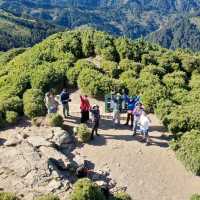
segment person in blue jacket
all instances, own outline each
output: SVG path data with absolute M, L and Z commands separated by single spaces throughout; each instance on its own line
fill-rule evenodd
M 66 89 L 64 88 L 60 95 L 60 99 L 63 107 L 63 114 L 65 118 L 68 116 L 69 116 L 69 103 L 71 100 L 70 101 L 70 96 Z
M 129 121 L 131 120 L 131 127 L 133 127 L 134 116 L 133 115 L 133 111 L 140 100 L 140 97 L 138 96 L 134 97 L 136 98 L 132 97 L 128 97 L 126 94 L 125 99 L 125 100 L 127 104 L 127 119 L 125 125 L 129 125 Z

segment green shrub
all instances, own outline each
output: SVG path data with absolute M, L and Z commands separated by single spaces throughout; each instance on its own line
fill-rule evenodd
M 45 195 L 38 198 L 35 200 L 60 200 L 60 198 L 52 194 L 47 194 L 49 195 Z
M 87 69 L 96 69 L 96 66 L 91 62 L 86 59 L 80 59 L 75 63 L 75 67 L 79 72 L 79 74 L 82 70 Z
M 7 111 L 6 114 L 6 122 L 10 124 L 14 124 L 17 123 L 18 115 L 16 112 L 12 111 Z
M 73 86 L 77 86 L 77 82 L 78 78 L 80 72 L 74 67 L 73 67 L 69 69 L 68 69 L 66 73 L 66 76 L 69 84 Z
M 86 178 L 85 178 L 77 181 L 74 185 L 73 191 L 71 195 L 70 200 L 105 200 L 105 198 L 99 187 L 94 183 L 90 180 Z
M 27 90 L 24 94 L 23 97 L 24 111 L 25 115 L 31 118 L 32 118 L 40 116 L 44 116 L 46 114 L 46 110 L 44 100 L 44 95 L 41 90 L 35 89 L 29 89 L 31 90 Z
M 138 75 L 141 70 L 144 66 L 140 63 L 137 63 L 132 60 L 126 59 L 122 59 L 119 64 L 120 69 L 123 71 L 131 70 L 135 72 L 136 75 Z
M 63 117 L 60 115 L 56 113 L 51 113 L 53 114 L 48 114 L 47 118 L 48 122 L 49 125 L 53 127 L 62 127 L 63 123 Z
M 102 57 L 106 60 L 112 61 L 116 61 L 118 57 L 118 56 L 117 52 L 114 46 L 109 46 L 109 47 L 102 49 L 101 52 Z
M 114 195 L 114 199 L 117 200 L 132 200 L 132 198 L 130 197 L 131 196 L 124 192 L 119 192 L 115 194 Z
M 95 97 L 103 97 L 103 96 L 111 91 L 112 91 L 112 89 L 116 87 L 115 83 L 119 84 L 116 81 L 100 73 L 96 70 L 86 69 L 81 72 L 78 79 L 78 85 L 84 93 Z
M 171 112 L 171 111 L 175 109 L 175 107 L 174 109 L 175 105 L 171 100 L 167 99 L 161 99 L 157 104 L 155 110 L 156 115 L 161 119 L 165 126 L 166 124 L 167 126 L 168 120 L 167 118 L 168 116 Z
M 192 195 L 192 196 L 190 200 L 200 200 L 200 195 L 196 194 Z
M 154 52 L 148 52 L 148 54 L 143 54 L 142 57 L 141 63 L 145 65 L 151 65 L 151 64 L 155 65 L 159 64 L 157 62 L 156 56 L 152 53 Z
M 176 152 L 177 157 L 181 160 L 187 169 L 191 171 L 196 175 L 200 175 L 200 153 L 199 155 L 200 149 L 200 131 L 194 130 L 190 131 L 192 132 L 188 132 L 183 135 L 180 139 L 176 141 L 177 145 Z
M 24 113 L 23 112 L 23 103 L 21 99 L 19 97 L 15 96 L 13 97 L 7 98 L 6 100 L 0 103 L 0 111 L 4 112 L 9 111 L 14 111 L 20 114 Z
M 134 96 L 138 94 L 139 94 L 140 90 L 139 89 L 138 79 L 136 79 L 134 75 L 135 75 L 133 71 L 132 70 L 128 70 L 128 71 L 122 73 L 120 77 L 120 80 L 125 87 L 127 89 L 128 89 L 129 94 L 130 96 Z
M 80 141 L 84 143 L 87 143 L 91 138 L 91 132 L 88 128 L 87 125 L 83 124 L 80 124 L 77 129 L 77 135 Z
M 175 72 L 168 74 L 163 77 L 163 82 L 167 87 L 167 88 L 171 89 L 176 88 L 181 88 L 186 87 L 186 76 L 185 72 L 180 71 L 176 71 L 178 72 Z
M 177 88 L 170 90 L 170 96 L 171 100 L 177 103 L 178 104 L 182 104 L 186 102 L 187 100 L 187 98 L 189 94 L 188 90 L 187 90 L 183 88 Z
M 159 66 L 153 65 L 150 65 L 146 66 L 143 70 L 143 72 L 148 72 L 152 74 L 152 75 L 156 75 L 160 78 L 164 76 L 166 74 L 166 70 L 163 68 Z
M 143 93 L 142 94 L 142 101 L 145 107 L 145 110 L 148 112 L 154 112 L 154 108 L 156 108 L 157 102 L 161 99 L 166 98 L 166 91 L 164 87 L 159 84 L 151 86 L 150 86 L 146 88 L 145 89 Z
M 0 200 L 19 200 L 13 193 L 7 192 L 0 192 Z
M 129 80 L 133 78 L 136 78 L 137 76 L 137 74 L 132 70 L 128 70 L 124 72 L 120 75 L 120 80 L 124 81 L 125 80 Z
M 187 110 L 183 109 L 182 105 L 181 107 L 178 107 L 169 114 L 168 119 L 168 128 L 171 132 L 175 134 L 179 132 L 184 132 L 188 130 L 188 120 L 186 116 L 188 116 L 188 114 Z
M 31 84 L 32 88 L 37 89 L 39 89 L 43 91 L 43 92 L 47 92 L 48 91 L 52 88 L 54 88 L 57 84 L 63 85 L 64 79 L 63 75 L 55 71 L 55 70 L 52 65 L 48 65 L 44 64 L 46 65 L 42 65 L 33 70 L 31 77 Z
M 104 72 L 110 76 L 112 78 L 118 78 L 121 72 L 122 71 L 118 68 L 118 64 L 115 62 L 107 60 L 101 60 L 101 61 L 100 65 Z
M 138 85 L 139 89 L 141 92 L 142 93 L 144 91 L 146 91 L 147 87 L 155 86 L 156 85 L 160 85 L 160 80 L 158 76 L 156 75 L 151 74 L 150 72 L 146 72 L 145 70 L 142 70 L 140 74 L 140 78 L 138 80 Z
M 191 88 L 191 89 L 195 90 L 199 90 L 200 88 L 200 73 L 194 72 L 193 71 L 191 79 L 189 83 L 189 85 Z
M 193 104 L 188 104 L 181 106 L 178 107 L 169 114 L 168 119 L 169 123 L 168 127 L 170 131 L 174 133 L 190 131 L 190 130 L 195 129 L 199 130 L 200 128 L 200 110 L 198 109 L 197 109 L 200 105 L 199 103 L 191 103 Z
M 200 58 L 196 56 L 191 56 L 187 55 L 186 57 L 184 54 L 184 58 L 182 60 L 182 64 L 183 68 L 186 72 L 190 73 L 195 70 L 198 70 L 199 72 L 200 68 Z

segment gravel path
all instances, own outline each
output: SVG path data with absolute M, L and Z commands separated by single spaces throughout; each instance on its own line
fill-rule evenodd
M 200 178 L 192 175 L 191 173 L 186 171 L 183 165 L 177 160 L 173 151 L 168 148 L 168 141 L 169 135 L 164 130 L 160 123 L 154 115 L 149 115 L 152 121 L 150 135 L 153 142 L 152 146 L 146 146 L 140 142 L 140 136 L 133 137 L 131 134 L 131 130 L 127 127 L 121 126 L 116 130 L 112 128 L 112 124 L 110 120 L 103 119 L 101 122 L 101 126 L 99 132 L 101 137 L 95 137 L 95 140 L 79 149 L 75 149 L 76 153 L 79 153 L 92 162 L 99 168 L 109 167 L 111 171 L 111 175 L 115 179 L 119 186 L 127 186 L 127 192 L 132 196 L 134 200 L 189 200 L 190 196 L 195 193 L 200 193 Z M 77 112 L 79 112 L 79 100 L 80 90 L 71 95 L 72 101 L 70 106 L 72 117 L 66 120 L 66 124 L 73 126 L 78 123 L 78 119 Z M 104 115 L 104 103 L 90 98 L 91 103 L 98 103 Z

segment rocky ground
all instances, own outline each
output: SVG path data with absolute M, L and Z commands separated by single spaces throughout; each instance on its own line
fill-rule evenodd
M 165 130 L 154 115 L 149 115 L 152 121 L 150 134 L 153 145 L 147 147 L 141 141 L 141 136 L 132 137 L 130 128 L 122 125 L 113 130 L 112 122 L 110 118 L 110 114 L 104 113 L 104 103 L 90 98 L 91 104 L 99 104 L 102 112 L 102 118 L 99 133 L 101 135 L 88 144 L 84 145 L 77 144 L 72 133 L 73 127 L 79 125 L 79 100 L 80 90 L 71 95 L 72 101 L 70 105 L 71 112 L 71 116 L 65 120 L 64 125 L 65 130 L 58 128 L 52 128 L 44 126 L 38 127 L 31 126 L 30 122 L 22 123 L 18 126 L 0 132 L 0 190 L 15 192 L 25 200 L 33 200 L 33 197 L 52 192 L 59 195 L 62 200 L 66 200 L 72 188 L 72 184 L 76 181 L 75 169 L 84 163 L 91 169 L 90 178 L 95 181 L 100 185 L 107 183 L 113 191 L 123 189 L 130 193 L 134 200 L 188 200 L 193 193 L 200 193 L 200 178 L 194 176 L 185 170 L 184 166 L 175 157 L 174 152 L 169 149 L 168 144 L 170 136 Z
M 23 199 L 28 200 L 33 200 L 35 197 L 52 192 L 58 195 L 61 199 L 66 200 L 72 188 L 72 184 L 77 180 L 75 173 L 77 168 L 85 163 L 88 167 L 92 169 L 90 162 L 86 160 L 79 154 L 73 151 L 77 146 L 73 135 L 59 128 L 25 126 L 23 127 L 19 127 L 1 132 L 0 137 L 0 190 L 14 192 Z M 92 171 L 90 174 L 90 178 L 95 181 L 100 185 L 107 183 L 111 185 L 115 184 L 109 176 L 109 169 L 103 168 L 106 170 L 100 170 Z

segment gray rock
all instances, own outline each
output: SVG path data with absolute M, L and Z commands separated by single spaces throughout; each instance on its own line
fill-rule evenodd
M 53 138 L 50 141 L 54 143 L 60 147 L 61 148 L 65 148 L 69 146 L 67 145 L 73 142 L 73 138 L 72 137 L 69 133 L 62 129 L 58 127 L 56 127 L 52 129 L 53 134 Z
M 16 146 L 22 142 L 22 139 L 15 135 L 12 136 L 11 134 L 11 136 L 7 138 L 7 140 L 4 144 L 4 146 Z
M 46 139 L 40 136 L 32 136 L 27 139 L 28 143 L 29 143 L 34 147 L 47 146 L 48 147 L 52 146 L 52 144 L 46 140 L 44 140 Z

